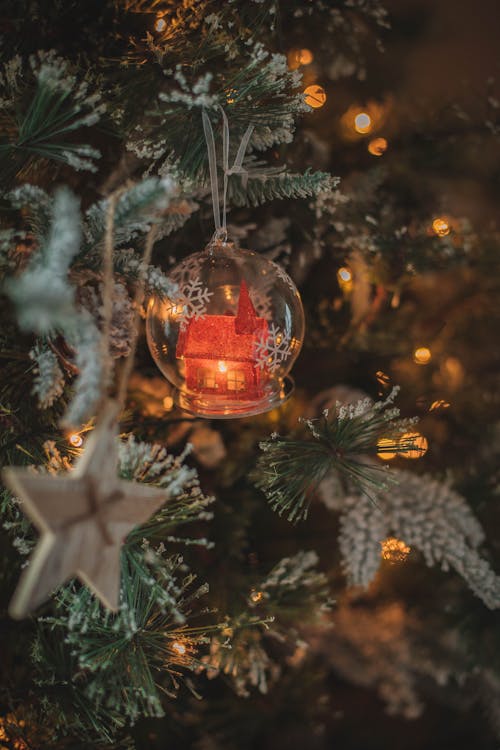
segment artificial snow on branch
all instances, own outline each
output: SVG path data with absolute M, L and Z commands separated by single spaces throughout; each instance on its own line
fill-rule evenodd
M 418 476 L 404 470 L 394 470 L 396 485 L 388 492 L 382 492 L 377 497 L 377 507 L 365 496 L 358 494 L 346 497 L 342 502 L 339 543 L 345 570 L 350 584 L 368 586 L 377 572 L 381 561 L 380 548 L 381 542 L 392 533 L 422 553 L 428 566 L 440 565 L 443 570 L 455 569 L 467 583 L 474 593 L 491 609 L 500 608 L 500 576 L 496 575 L 487 561 L 479 555 L 478 548 L 485 538 L 484 532 L 463 497 L 445 484 L 426 476 Z M 324 501 L 328 504 L 328 490 L 325 486 L 322 493 Z
M 2 178 L 6 183 L 34 158 L 61 162 L 77 170 L 96 171 L 95 160 L 100 157 L 100 151 L 89 145 L 69 141 L 68 136 L 77 130 L 95 125 L 100 119 L 106 108 L 94 84 L 77 75 L 71 63 L 58 56 L 54 50 L 38 52 L 25 61 L 18 55 L 4 65 L 0 75 L 0 85 L 3 90 L 3 96 L 0 100 L 0 113 L 3 125 L 0 141 L 0 162 L 2 166 Z
M 388 468 L 380 466 L 373 459 L 377 452 L 394 450 L 397 439 L 415 423 L 415 419 L 400 419 L 398 408 L 387 408 L 393 401 L 399 390 L 396 386 L 385 400 L 373 403 L 369 397 L 347 406 L 337 402 L 335 412 L 331 416 L 326 409 L 321 418 L 303 421 L 309 431 L 309 436 L 285 437 L 275 434 L 268 440 L 261 442 L 260 447 L 263 452 L 259 458 L 253 476 L 254 483 L 263 491 L 274 510 L 287 515 L 288 520 L 295 522 L 306 518 L 310 501 L 315 491 L 329 472 L 335 472 L 344 484 L 344 489 L 350 486 L 358 488 L 370 497 L 384 488 L 391 479 Z M 382 437 L 389 439 L 384 449 L 377 445 Z M 406 452 L 414 448 L 413 443 L 402 447 Z

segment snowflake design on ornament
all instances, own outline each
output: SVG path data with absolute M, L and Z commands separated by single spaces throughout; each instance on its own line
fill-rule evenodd
M 180 298 L 180 304 L 182 305 L 181 324 L 181 329 L 185 328 L 191 319 L 200 319 L 205 315 L 207 306 L 214 293 L 209 291 L 207 287 L 204 287 L 199 279 L 194 279 L 183 287 Z
M 262 369 L 266 368 L 269 372 L 274 372 L 278 369 L 282 362 L 288 359 L 292 352 L 291 339 L 290 334 L 282 331 L 275 323 L 271 323 L 267 334 L 262 336 L 256 341 L 255 348 L 255 362 L 258 367 Z
M 201 253 L 195 253 L 184 260 L 172 271 L 170 275 L 180 286 L 187 285 L 199 278 L 202 264 Z
M 276 270 L 276 274 L 279 279 L 283 281 L 292 292 L 296 293 L 296 288 L 294 283 L 283 267 L 274 261 L 270 261 Z

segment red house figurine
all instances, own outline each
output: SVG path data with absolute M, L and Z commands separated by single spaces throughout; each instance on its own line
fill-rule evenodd
M 257 366 L 255 355 L 255 342 L 267 339 L 268 325 L 266 320 L 258 317 L 249 295 L 245 281 L 241 281 L 237 314 L 205 315 L 198 319 L 190 319 L 184 331 L 180 332 L 175 355 L 185 361 L 185 375 L 187 389 L 200 393 L 228 397 L 240 400 L 251 400 L 261 398 L 263 394 L 262 387 L 266 379 L 266 371 Z

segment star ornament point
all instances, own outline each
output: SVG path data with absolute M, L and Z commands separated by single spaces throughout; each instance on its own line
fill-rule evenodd
M 20 507 L 38 529 L 41 536 L 17 587 L 9 607 L 9 614 L 16 619 L 22 619 L 46 600 L 55 589 L 75 576 L 90 589 L 109 610 L 117 611 L 119 606 L 120 576 L 120 557 L 122 544 L 133 528 L 146 522 L 167 500 L 167 490 L 145 484 L 118 478 L 118 433 L 113 410 L 108 409 L 88 440 L 84 453 L 78 458 L 72 471 L 61 475 L 38 475 L 28 469 L 13 467 L 4 470 L 3 475 L 6 484 L 20 500 Z

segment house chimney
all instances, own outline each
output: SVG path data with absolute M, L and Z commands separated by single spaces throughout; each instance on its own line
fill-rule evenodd
M 237 315 L 235 319 L 235 330 L 237 334 L 253 334 L 257 326 L 257 315 L 249 294 L 246 282 L 241 280 Z

